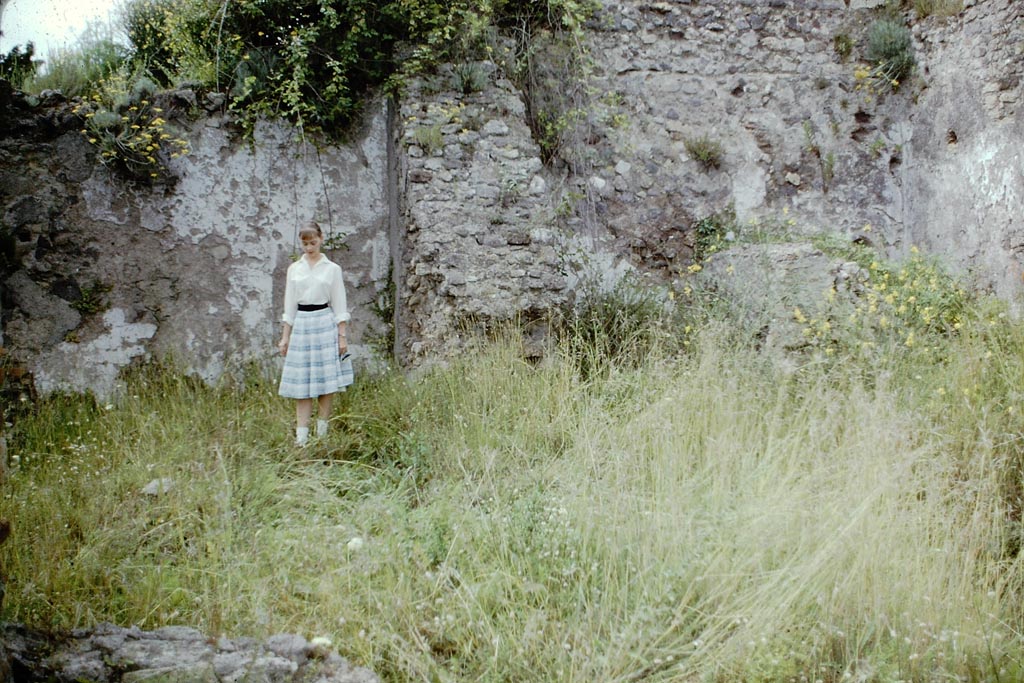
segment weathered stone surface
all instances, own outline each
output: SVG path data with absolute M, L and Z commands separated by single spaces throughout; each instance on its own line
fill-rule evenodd
M 950 22 L 929 21 L 921 32 L 920 67 L 929 82 L 910 114 L 902 157 L 897 170 L 901 192 L 893 197 L 893 213 L 905 226 L 904 249 L 914 244 L 929 252 L 938 253 L 972 276 L 980 286 L 989 288 L 1019 308 L 1024 281 L 1024 110 L 1022 79 L 1024 75 L 1024 3 L 1007 0 L 989 0 L 966 10 Z
M 414 83 L 402 110 L 404 148 L 413 150 L 418 130 L 441 130 L 447 146 L 457 143 L 465 148 L 461 155 L 450 155 L 446 177 L 433 173 L 432 160 L 405 153 L 400 184 L 406 230 L 402 250 L 407 275 L 398 281 L 402 347 L 399 352 L 405 362 L 416 363 L 430 357 L 458 353 L 464 332 L 564 306 L 571 293 L 566 281 L 547 280 L 541 287 L 532 286 L 522 265 L 544 262 L 546 244 L 562 239 L 563 232 L 543 243 L 532 239 L 533 231 L 551 227 L 556 221 L 538 148 L 523 118 L 520 96 L 508 81 L 498 79 L 483 92 L 466 95 L 454 88 L 431 95 Z M 552 264 L 544 264 L 545 273 L 551 272 Z
M 98 683 L 379 683 L 379 678 L 367 669 L 353 666 L 338 654 L 297 635 L 283 634 L 272 636 L 262 643 L 249 639 L 220 639 L 215 643 L 197 630 L 186 627 L 166 627 L 150 632 L 103 623 L 91 630 L 83 630 L 61 635 L 46 635 L 9 624 L 0 627 L 0 641 L 5 645 L 7 658 L 0 665 L 7 664 L 17 680 L 43 680 L 64 683 L 87 681 Z
M 830 257 L 807 242 L 741 245 L 716 254 L 704 267 L 699 278 L 703 286 L 714 289 L 741 312 L 753 331 L 763 337 L 765 347 L 771 349 L 791 349 L 804 345 L 803 326 L 794 320 L 794 310 L 798 308 L 810 317 L 827 308 L 835 296 L 854 296 L 861 290 L 867 275 L 854 264 Z
M 255 359 L 274 363 L 273 341 L 278 333 L 285 270 L 297 248 L 297 229 L 311 219 L 319 220 L 329 240 L 329 256 L 343 266 L 352 316 L 350 349 L 363 361 L 375 354 L 367 343 L 391 323 L 373 312 L 389 286 L 391 255 L 385 180 L 387 163 L 386 118 L 383 104 L 369 115 L 363 135 L 350 145 L 316 150 L 284 124 L 259 124 L 254 147 L 235 142 L 219 114 L 197 122 L 177 121 L 191 145 L 191 155 L 172 161 L 180 179 L 173 187 L 131 185 L 98 165 L 91 147 L 74 127 L 20 142 L 9 130 L 0 135 L 0 162 L 22 172 L 0 176 L 0 216 L 13 237 L 18 259 L 15 272 L 0 273 L 4 290 L 15 305 L 5 316 L 4 342 L 12 357 L 29 368 L 41 391 L 91 389 L 103 397 L 116 391 L 118 372 L 135 360 L 171 354 L 185 369 L 211 381 Z M 190 105 L 187 91 L 168 94 L 182 107 Z
M 412 83 L 391 128 L 384 103 L 374 104 L 362 135 L 351 145 L 323 148 L 318 156 L 283 125 L 260 125 L 255 148 L 235 143 L 215 101 L 203 100 L 212 116 L 183 125 L 194 152 L 175 163 L 181 179 L 174 188 L 137 188 L 112 179 L 77 133 L 81 123 L 54 97 L 50 109 L 34 109 L 0 86 L 0 229 L 18 266 L 2 274 L 6 302 L 3 338 L 13 356 L 35 371 L 43 388 L 115 390 L 117 371 L 135 360 L 170 353 L 200 376 L 214 379 L 250 358 L 271 362 L 283 273 L 294 250 L 296 227 L 312 216 L 346 236 L 347 249 L 331 253 L 345 268 L 353 312 L 353 349 L 365 359 L 370 337 L 385 337 L 394 314 L 400 360 L 413 364 L 460 349 L 463 332 L 511 319 L 535 319 L 573 303 L 584 282 L 609 287 L 626 272 L 641 271 L 664 283 L 683 274 L 694 256 L 694 224 L 733 209 L 740 222 L 786 217 L 786 230 L 795 235 L 826 231 L 852 238 L 870 224 L 875 245 L 896 257 L 915 245 L 944 257 L 1011 302 L 1024 290 L 1024 55 L 1024 3 L 1012 0 L 969 1 L 956 17 L 909 19 L 919 71 L 895 92 L 867 93 L 853 76 L 878 0 L 806 0 L 666 2 L 607 0 L 588 27 L 596 100 L 578 103 L 586 112 L 574 146 L 546 165 L 526 123 L 526 99 L 490 61 L 477 64 L 490 78 L 483 92 L 464 94 L 445 67 L 428 89 Z M 686 143 L 702 136 L 722 144 L 717 166 L 693 158 Z M 103 306 L 76 317 L 67 308 L 92 291 Z M 834 38 L 847 35 L 855 47 L 848 61 L 836 54 Z M 30 315 L 36 307 L 58 313 L 44 323 Z M 188 92 L 167 95 L 189 106 Z

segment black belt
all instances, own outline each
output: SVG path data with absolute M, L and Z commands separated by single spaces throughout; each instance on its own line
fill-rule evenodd
M 322 310 L 328 308 L 329 304 L 327 303 L 323 303 L 321 304 L 298 304 L 298 310 L 307 312 L 314 311 Z

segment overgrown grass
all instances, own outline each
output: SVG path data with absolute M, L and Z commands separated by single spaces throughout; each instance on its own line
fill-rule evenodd
M 636 333 L 635 317 L 658 313 L 638 303 L 625 326 L 605 325 L 618 347 L 598 337 L 593 319 L 581 338 L 537 363 L 527 362 L 517 342 L 501 338 L 447 366 L 412 377 L 365 378 L 339 402 L 330 438 L 304 450 L 290 446 L 292 409 L 257 372 L 235 388 L 208 388 L 168 370 L 151 369 L 130 377 L 124 398 L 105 406 L 82 398 L 50 398 L 16 424 L 11 445 L 19 460 L 4 488 L 3 511 L 15 524 L 15 535 L 2 550 L 8 579 L 4 618 L 47 626 L 83 626 L 102 620 L 151 628 L 174 622 L 234 636 L 290 631 L 330 637 L 342 654 L 394 681 L 778 681 L 1015 681 L 1021 673 L 1022 633 L 1020 526 L 1024 328 L 981 308 L 969 315 L 939 361 L 900 356 L 809 357 L 796 364 L 757 354 L 728 325 L 705 321 L 683 353 Z M 580 354 L 613 350 L 605 364 L 580 366 Z M 167 492 L 146 496 L 142 488 L 159 479 Z
M 128 50 L 117 43 L 112 31 L 93 28 L 82 37 L 73 48 L 53 51 L 46 58 L 46 68 L 44 73 L 27 72 L 17 84 L 28 92 L 39 94 L 45 90 L 58 90 L 68 98 L 91 95 L 101 88 L 103 83 L 121 68 L 128 58 Z

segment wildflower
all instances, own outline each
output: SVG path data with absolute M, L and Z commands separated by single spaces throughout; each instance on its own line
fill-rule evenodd
M 803 313 L 799 307 L 795 307 L 793 312 L 793 316 L 796 321 L 800 323 L 805 323 L 807 320 Z
M 913 244 L 910 248 L 910 252 L 913 254 L 918 254 L 919 250 L 917 246 Z
M 693 264 L 688 267 L 688 271 L 691 273 L 696 273 L 702 270 L 702 266 L 699 264 L 694 263 L 696 264 Z
M 364 546 L 364 540 L 360 537 L 356 536 L 349 540 L 346 546 L 349 551 L 353 552 L 357 552 L 361 550 Z

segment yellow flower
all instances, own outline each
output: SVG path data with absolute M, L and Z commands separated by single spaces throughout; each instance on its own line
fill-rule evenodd
M 696 273 L 702 270 L 702 266 L 699 264 L 694 263 L 696 264 L 693 264 L 688 267 L 688 271 L 691 273 Z
M 918 254 L 919 250 L 917 246 L 915 245 L 911 245 L 910 250 L 911 254 Z
M 800 323 L 806 323 L 806 318 L 803 313 L 799 307 L 795 307 L 793 312 L 793 316 L 796 321 Z

